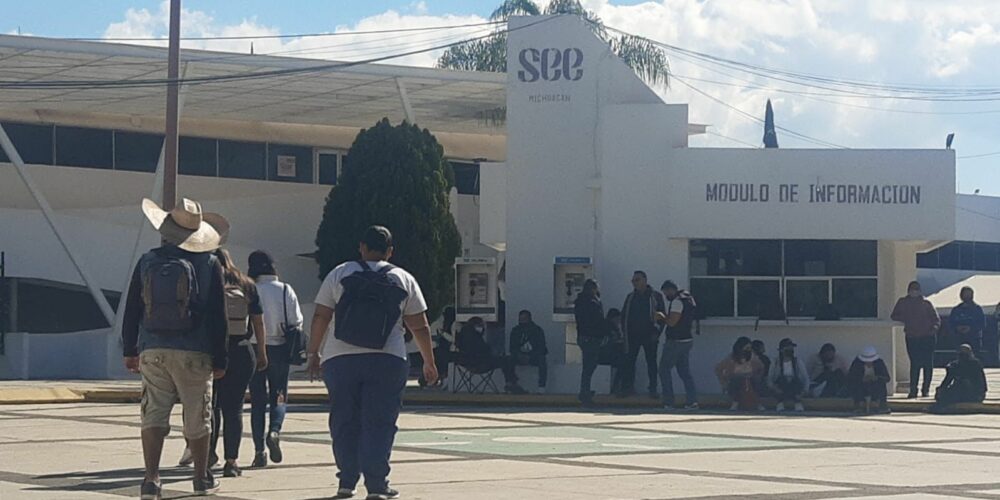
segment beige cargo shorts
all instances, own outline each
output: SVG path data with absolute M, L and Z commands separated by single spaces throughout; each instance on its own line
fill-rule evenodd
M 183 436 L 188 439 L 198 439 L 210 434 L 211 430 L 213 368 L 210 355 L 204 353 L 171 349 L 147 349 L 140 354 L 140 371 L 142 379 L 141 424 L 143 429 L 156 428 L 170 432 L 170 415 L 176 401 L 180 401 L 183 408 Z

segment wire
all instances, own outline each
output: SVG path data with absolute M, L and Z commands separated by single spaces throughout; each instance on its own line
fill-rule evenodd
M 735 138 L 716 132 L 710 130 L 706 130 L 706 133 L 712 135 L 727 139 L 731 141 L 745 145 L 752 148 L 760 148 L 760 145 L 753 144 L 739 139 Z
M 973 155 L 959 156 L 955 159 L 968 159 L 981 158 L 995 156 L 1000 155 L 1000 150 L 995 152 Z

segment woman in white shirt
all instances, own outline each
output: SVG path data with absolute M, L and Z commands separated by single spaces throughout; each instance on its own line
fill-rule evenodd
M 266 370 L 256 373 L 250 383 L 251 407 L 251 424 L 255 453 L 252 468 L 262 468 L 268 464 L 268 458 L 275 463 L 281 463 L 283 459 L 280 443 L 280 434 L 285 416 L 289 373 L 289 355 L 284 335 L 285 325 L 302 327 L 303 318 L 294 288 L 280 281 L 272 256 L 262 250 L 257 250 L 250 255 L 248 261 L 248 275 L 255 281 L 263 312 L 263 319 L 267 335 L 265 341 L 269 365 Z

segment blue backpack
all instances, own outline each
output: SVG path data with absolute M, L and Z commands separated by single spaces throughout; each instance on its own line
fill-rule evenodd
M 396 268 L 391 265 L 386 265 L 378 271 L 373 271 L 365 261 L 357 261 L 362 269 L 341 279 L 340 283 L 343 288 L 343 293 L 335 308 L 335 338 L 352 345 L 372 349 L 383 349 L 393 329 L 400 319 L 401 313 L 400 306 L 408 296 L 408 292 L 388 277 L 388 272 Z

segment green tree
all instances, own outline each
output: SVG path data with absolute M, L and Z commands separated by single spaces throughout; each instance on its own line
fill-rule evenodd
M 624 34 L 616 35 L 609 34 L 600 18 L 592 12 L 585 9 L 578 0 L 551 0 L 543 12 L 532 0 L 505 0 L 491 15 L 491 20 L 504 21 L 514 15 L 529 16 L 559 14 L 577 15 L 587 20 L 588 24 L 597 36 L 609 44 L 613 52 L 621 58 L 637 75 L 650 84 L 667 84 L 668 80 L 669 65 L 665 52 L 644 38 Z M 492 36 L 451 47 L 439 58 L 438 66 L 442 68 L 471 71 L 499 72 L 503 73 L 507 71 L 505 25 L 501 25 Z
M 364 230 L 372 224 L 387 226 L 393 233 L 395 251 L 391 262 L 410 271 L 417 280 L 428 303 L 428 314 L 433 320 L 442 307 L 454 301 L 454 260 L 461 254 L 461 241 L 455 222 L 449 210 L 449 192 L 454 182 L 452 167 L 444 159 L 443 148 L 429 131 L 405 122 L 395 127 L 384 118 L 374 126 L 359 133 L 349 151 L 349 163 L 345 164 L 341 176 L 327 198 L 322 220 L 317 234 L 318 260 L 321 279 L 340 263 L 358 258 L 358 242 Z

